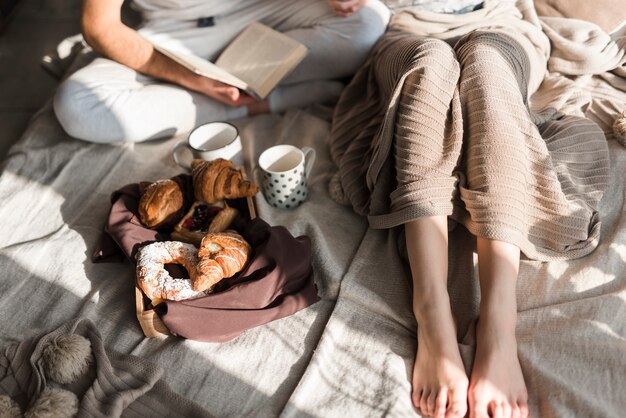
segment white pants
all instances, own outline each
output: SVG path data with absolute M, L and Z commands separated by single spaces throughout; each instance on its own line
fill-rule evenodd
M 146 23 L 139 29 L 139 33 L 154 44 L 182 51 L 187 51 L 214 61 L 224 47 L 244 28 L 253 21 L 260 21 L 305 44 L 310 52 L 300 64 L 268 97 L 271 110 L 278 113 L 290 107 L 301 107 L 314 103 L 331 102 L 337 99 L 343 86 L 337 79 L 353 74 L 364 61 L 370 49 L 385 30 L 391 12 L 377 0 L 370 0 L 367 5 L 348 18 L 334 16 L 325 0 L 210 0 L 185 8 L 155 8 L 143 10 Z M 189 131 L 197 125 L 211 121 L 232 119 L 246 116 L 246 107 L 233 108 L 198 93 L 142 75 L 123 65 L 104 58 L 97 59 L 68 77 L 59 87 L 54 99 L 54 111 L 64 129 L 74 137 L 92 142 L 107 143 L 126 141 L 143 141 Z M 197 18 L 213 16 L 215 25 L 207 27 L 197 27 Z M 175 3 L 171 0 L 149 0 L 158 3 Z M 148 2 L 137 0 L 138 5 Z

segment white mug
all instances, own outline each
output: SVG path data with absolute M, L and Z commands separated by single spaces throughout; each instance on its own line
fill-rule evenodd
M 269 204 L 277 208 L 291 209 L 296 207 L 305 201 L 308 195 L 308 186 L 307 181 L 314 163 L 316 154 L 314 149 L 307 147 L 300 149 L 291 145 L 278 145 L 267 149 L 260 156 L 258 161 L 262 177 L 261 182 L 263 193 Z
M 196 127 L 190 134 L 187 141 L 181 141 L 175 144 L 172 150 L 173 159 L 178 165 L 189 170 L 191 169 L 190 163 L 183 160 L 180 153 L 184 148 L 190 150 L 193 158 L 198 158 L 210 161 L 220 158 L 224 159 L 231 160 L 235 166 L 240 166 L 243 164 L 241 139 L 237 129 L 234 125 L 224 122 L 211 122 Z

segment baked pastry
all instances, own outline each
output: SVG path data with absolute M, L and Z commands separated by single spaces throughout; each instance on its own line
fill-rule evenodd
M 184 203 L 183 194 L 179 185 L 175 181 L 168 179 L 152 182 L 143 192 L 139 200 L 138 212 L 141 223 L 149 228 L 161 228 L 171 226 L 181 217 Z
M 153 302 L 160 300 L 179 300 L 190 299 L 205 296 L 206 292 L 193 290 L 192 281 L 196 272 L 198 260 L 197 250 L 193 245 L 175 241 L 167 241 L 165 242 L 154 242 L 139 249 L 136 256 L 136 276 L 138 285 Z M 191 279 L 173 278 L 165 268 L 165 264 L 181 264 L 189 273 Z
M 194 191 L 196 200 L 212 203 L 226 199 L 234 199 L 244 197 L 250 197 L 256 194 L 259 190 L 257 185 L 245 179 L 242 171 L 234 167 L 232 161 L 223 159 L 217 159 L 212 161 L 208 161 L 197 159 L 192 160 L 192 172 Z
M 241 235 L 229 232 L 223 232 L 219 233 L 209 233 L 203 239 L 198 254 L 199 259 L 192 283 L 193 290 L 198 291 L 209 291 L 217 283 L 223 279 L 230 277 L 244 268 L 250 256 L 252 250 L 250 246 Z
M 212 233 L 221 232 L 229 228 L 233 221 L 239 214 L 238 210 L 229 206 L 222 201 L 210 205 L 204 202 L 197 201 L 192 206 L 185 216 L 177 223 L 171 235 L 172 239 L 178 240 L 194 244 L 199 247 L 204 236 L 208 233 Z

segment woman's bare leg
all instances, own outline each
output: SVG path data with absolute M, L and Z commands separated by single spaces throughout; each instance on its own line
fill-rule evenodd
M 515 332 L 517 315 L 516 294 L 516 283 L 519 269 L 520 251 L 518 247 L 508 243 L 477 237 L 481 294 L 480 316 L 477 328 L 477 345 L 473 368 L 470 380 L 469 398 L 470 418 L 524 418 L 528 416 L 527 392 L 517 353 L 517 346 Z
M 467 410 L 467 395 L 468 381 L 457 345 L 455 325 L 451 309 L 447 286 L 448 262 L 448 233 L 446 215 L 420 218 L 405 225 L 407 248 L 413 281 L 413 309 L 418 325 L 417 335 L 418 345 L 412 380 L 412 401 L 423 415 L 441 418 L 464 417 Z

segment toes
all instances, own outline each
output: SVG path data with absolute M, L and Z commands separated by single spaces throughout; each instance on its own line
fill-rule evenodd
M 459 409 L 456 409 L 448 408 L 444 416 L 446 418 L 461 418 L 465 417 L 465 412 Z
M 444 387 L 440 391 L 437 395 L 435 400 L 434 411 L 433 415 L 437 418 L 443 418 L 446 411 L 446 407 L 448 394 L 448 389 Z
M 488 410 L 493 418 L 504 418 L 504 413 L 502 404 L 496 401 L 492 401 L 489 405 Z
M 511 418 L 512 410 L 511 404 L 510 403 L 505 401 L 506 402 L 501 402 L 500 406 L 502 410 L 502 418 Z
M 470 418 L 489 418 L 489 413 L 488 406 L 487 402 L 480 400 L 472 399 L 469 406 L 470 412 Z
M 420 409 L 420 400 L 422 395 L 422 391 L 424 391 L 420 388 L 417 388 L 412 391 L 412 395 L 411 396 L 412 402 L 415 408 Z
M 485 410 L 472 411 L 470 408 L 470 418 L 491 418 L 485 408 Z
M 432 391 L 429 395 L 427 401 L 427 414 L 430 416 L 434 416 L 435 411 L 435 407 L 437 395 L 437 391 Z
M 452 391 L 445 387 L 437 391 L 420 388 L 416 388 L 412 393 L 412 402 L 416 409 L 424 416 L 432 416 L 436 418 L 463 418 L 467 411 L 467 400 L 466 391 Z
M 529 412 L 528 407 L 526 402 L 525 401 L 523 402 L 518 402 L 518 406 L 520 413 L 520 418 L 526 418 L 529 416 Z
M 423 415 L 429 415 L 428 411 L 427 400 L 430 393 L 422 390 L 422 394 L 420 400 L 420 410 Z
M 521 418 L 520 408 L 516 402 L 513 402 L 511 408 L 511 418 Z
M 467 409 L 467 394 L 466 390 L 460 389 L 449 392 L 448 396 L 448 407 L 444 418 L 462 418 L 466 415 Z

